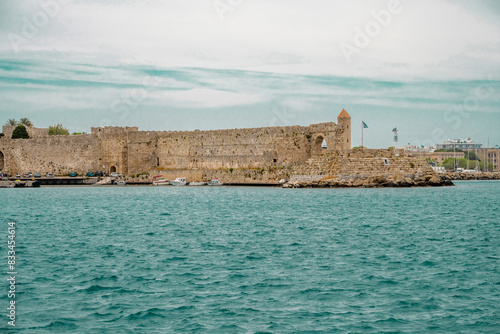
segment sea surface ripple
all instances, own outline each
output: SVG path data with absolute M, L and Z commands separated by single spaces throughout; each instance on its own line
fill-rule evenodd
M 17 324 L 14 331 L 7 326 L 8 282 L 4 280 L 0 301 L 2 332 L 22 333 L 409 333 L 500 333 L 500 215 L 499 211 L 500 181 L 457 182 L 457 187 L 400 189 L 297 189 L 229 187 L 44 187 L 37 189 L 0 189 L 3 238 L 0 249 L 4 261 L 2 278 L 7 274 L 7 222 L 16 221 L 17 263 Z

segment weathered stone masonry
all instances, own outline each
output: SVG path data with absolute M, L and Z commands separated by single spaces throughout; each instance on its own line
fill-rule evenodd
M 125 174 L 130 174 L 159 169 L 167 171 L 206 171 L 201 175 L 207 175 L 214 170 L 235 170 L 234 177 L 247 172 L 235 172 L 259 169 L 288 169 L 316 158 L 351 148 L 351 118 L 344 109 L 337 118 L 337 123 L 331 122 L 300 126 L 273 127 L 204 131 L 138 131 L 138 127 L 114 127 L 92 128 L 90 134 L 62 136 L 48 136 L 48 129 L 28 128 L 31 139 L 9 139 L 13 127 L 4 127 L 5 137 L 0 139 L 0 163 L 1 171 L 12 173 L 36 172 L 45 173 L 53 171 L 60 175 L 75 171 L 81 174 L 91 171 L 102 170 L 104 165 L 107 171 L 115 171 Z M 327 144 L 327 149 L 320 148 L 324 139 Z M 275 172 L 273 178 L 279 176 Z

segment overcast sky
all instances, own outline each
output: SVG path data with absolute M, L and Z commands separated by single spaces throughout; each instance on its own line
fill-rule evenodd
M 91 126 L 119 125 L 138 126 L 142 130 L 184 130 L 306 124 L 335 120 L 343 107 L 351 114 L 353 122 L 353 145 L 359 145 L 361 119 L 370 126 L 365 131 L 365 144 L 369 147 L 386 147 L 392 145 L 391 129 L 396 125 L 400 130 L 400 144 L 431 144 L 450 138 L 469 137 L 484 144 L 489 136 L 491 145 L 500 145 L 500 2 L 495 0 L 469 1 L 456 0 L 344 1 L 329 0 L 301 1 L 287 0 L 81 1 L 56 0 L 34 1 L 0 0 L 0 121 L 27 116 L 33 120 L 36 126 L 45 127 L 60 122 L 72 131 L 89 131 Z

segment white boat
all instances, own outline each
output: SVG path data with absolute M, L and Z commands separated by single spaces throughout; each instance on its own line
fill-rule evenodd
M 186 179 L 185 177 L 179 177 L 181 178 L 177 178 L 173 181 L 170 181 L 170 184 L 174 186 L 185 186 L 187 184 Z
M 187 185 L 192 186 L 204 186 L 208 184 L 205 182 L 189 182 L 189 184 Z
M 211 180 L 210 180 L 208 184 L 210 186 L 220 186 L 224 184 L 220 182 L 218 178 L 216 178 Z
M 153 177 L 153 185 L 155 186 L 170 185 L 170 181 L 163 177 L 163 175 L 158 175 Z
M 119 185 L 126 185 L 126 182 L 123 180 L 118 181 L 116 184 Z

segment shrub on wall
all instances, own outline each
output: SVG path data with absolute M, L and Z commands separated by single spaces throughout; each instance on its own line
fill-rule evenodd
M 12 139 L 29 139 L 29 135 L 27 131 L 25 126 L 21 124 L 22 125 L 18 125 L 14 130 L 12 134 Z
M 63 125 L 59 123 L 53 126 L 49 126 L 49 135 L 69 135 L 69 133 L 68 129 L 67 129 L 62 126 Z

